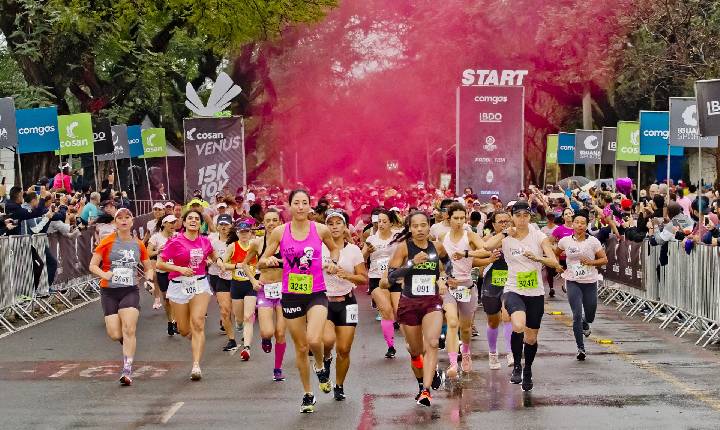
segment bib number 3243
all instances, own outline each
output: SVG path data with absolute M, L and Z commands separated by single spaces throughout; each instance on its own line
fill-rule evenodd
M 416 296 L 429 296 L 435 294 L 435 275 L 412 275 L 412 294 Z
M 295 294 L 311 294 L 313 289 L 313 279 L 312 275 L 304 274 L 290 273 L 288 281 L 288 292 Z

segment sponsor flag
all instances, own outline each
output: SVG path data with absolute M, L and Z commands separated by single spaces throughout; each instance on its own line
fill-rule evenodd
M 58 118 L 56 105 L 48 107 L 31 109 L 21 109 L 16 111 L 16 120 L 18 139 L 18 153 L 23 154 L 27 153 L 48 152 L 55 151 L 60 149 L 60 145 L 58 129 Z
M 115 125 L 111 126 L 111 139 L 113 146 L 113 152 L 108 154 L 104 154 L 96 157 L 100 161 L 110 161 L 116 159 L 118 160 L 130 158 L 129 143 L 127 133 L 127 126 L 123 124 L 121 125 Z
M 92 120 L 92 125 L 94 145 L 94 152 L 96 155 L 109 154 L 113 154 L 113 147 L 111 133 L 111 127 L 109 119 L 105 118 L 94 118 Z
M 184 120 L 185 154 L 185 166 L 186 184 L 188 195 L 185 197 L 190 198 L 193 190 L 200 190 L 204 199 L 208 201 L 224 188 L 229 187 L 232 192 L 239 187 L 246 185 L 244 143 L 244 130 L 242 117 L 232 117 L 230 118 L 193 118 Z
M 142 140 L 142 131 L 140 125 L 134 125 L 132 126 L 127 126 L 127 136 L 129 145 L 129 149 L 130 157 L 140 157 L 144 155 Z
M 615 160 L 617 144 L 617 127 L 603 127 L 602 131 L 603 145 L 603 149 L 601 159 L 601 164 L 607 164 L 611 165 L 614 164 Z
M 5 98 L 0 98 L 0 148 L 16 148 L 18 141 L 16 123 L 16 117 L 14 99 L 10 97 Z
M 643 155 L 663 155 L 667 156 L 668 152 L 669 136 L 669 111 L 640 111 L 639 115 L 640 131 L 640 153 Z M 683 156 L 683 151 L 682 147 L 670 147 L 670 156 Z
M 698 110 L 695 97 L 671 97 L 669 100 L 670 118 L 670 129 L 669 140 L 671 145 L 682 147 L 693 147 L 714 148 L 718 147 L 718 139 L 716 136 L 706 137 L 699 137 L 698 132 Z
M 630 161 L 635 162 L 639 161 L 644 162 L 654 162 L 654 156 L 650 155 L 640 156 L 640 149 L 639 137 L 640 133 L 640 124 L 636 121 L 619 121 L 617 127 L 617 142 L 616 159 L 619 161 Z
M 558 164 L 574 164 L 575 140 L 575 133 L 570 133 L 560 132 L 558 135 Z
M 88 112 L 79 114 L 58 116 L 58 124 L 60 140 L 60 146 L 59 155 L 73 155 L 93 152 L 93 146 L 94 142 L 91 115 Z
M 576 130 L 575 135 L 575 140 L 574 163 L 581 164 L 600 164 L 602 152 L 602 130 Z
M 558 134 L 551 134 L 547 136 L 546 155 L 546 164 L 556 164 L 558 160 Z
M 712 80 L 703 80 L 695 82 L 695 89 L 698 113 L 698 132 L 699 136 L 720 136 L 720 79 L 714 79 Z
M 142 158 L 152 158 L 167 157 L 167 148 L 164 128 L 150 128 L 148 129 L 142 130 L 142 141 L 144 154 Z

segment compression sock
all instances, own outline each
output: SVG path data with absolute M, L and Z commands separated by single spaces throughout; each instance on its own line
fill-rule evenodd
M 511 351 L 511 344 L 512 326 L 511 322 L 504 322 L 503 325 L 503 332 L 505 343 L 506 353 L 510 353 Z
M 517 365 L 521 363 L 523 352 L 523 345 L 524 333 L 520 333 L 512 332 L 511 339 L 511 348 L 514 359 L 515 364 Z
M 524 343 L 524 348 L 525 368 L 531 368 L 533 362 L 538 348 L 538 344 L 530 345 L 526 343 Z
M 394 347 L 394 328 L 392 320 L 387 320 L 383 319 L 381 322 L 381 327 L 384 338 L 388 347 Z
M 486 330 L 487 338 L 488 345 L 490 353 L 497 353 L 497 341 L 499 332 L 499 328 L 491 328 L 489 325 Z
M 283 361 L 286 348 L 286 343 L 282 342 L 284 343 L 276 343 L 275 346 L 275 368 L 277 369 L 281 369 Z

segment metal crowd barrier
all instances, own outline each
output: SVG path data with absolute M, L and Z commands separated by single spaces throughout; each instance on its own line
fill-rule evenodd
M 642 261 L 642 285 L 631 285 L 606 279 L 599 291 L 599 297 L 606 304 L 617 303 L 617 310 L 622 311 L 629 306 L 628 317 L 641 313 L 645 322 L 650 322 L 656 319 L 661 321 L 660 328 L 667 328 L 672 324 L 676 324 L 674 336 L 682 337 L 692 333 L 699 336 L 694 344 L 706 347 L 712 343 L 720 342 L 720 248 L 699 244 L 687 255 L 682 242 L 671 242 L 667 244 L 668 265 L 660 266 L 659 260 L 662 250 L 660 246 L 652 246 L 645 240 L 640 257 Z

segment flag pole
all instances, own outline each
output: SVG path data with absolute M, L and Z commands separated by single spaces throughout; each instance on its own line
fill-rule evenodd
M 151 187 L 149 179 L 149 173 L 146 158 L 143 157 L 144 164 L 147 182 L 149 197 L 152 205 L 153 204 L 154 204 Z
M 25 190 L 25 188 L 23 182 L 22 168 L 21 159 L 21 155 L 19 152 L 18 148 L 16 148 L 16 152 L 18 164 L 19 172 L 19 177 L 21 189 Z
M 169 173 L 168 158 L 166 154 L 165 158 L 166 176 L 167 181 L 167 185 L 166 194 L 168 198 L 167 200 L 171 200 L 170 189 Z

